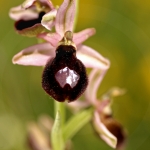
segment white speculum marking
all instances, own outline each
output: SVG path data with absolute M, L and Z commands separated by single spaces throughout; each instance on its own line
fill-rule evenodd
M 69 84 L 71 88 L 75 87 L 78 82 L 78 81 L 80 77 L 75 71 L 70 69 L 67 67 L 64 68 L 58 71 L 55 75 L 55 77 L 57 81 L 60 85 L 62 88 L 67 84 Z

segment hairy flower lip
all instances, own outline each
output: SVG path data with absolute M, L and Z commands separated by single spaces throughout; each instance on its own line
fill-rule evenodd
M 104 125 L 100 119 L 98 112 L 95 111 L 94 116 L 94 123 L 93 121 L 94 125 L 94 126 L 96 130 L 99 134 L 102 139 L 109 145 L 113 148 L 116 148 L 117 140 L 115 136 L 109 132 L 105 125 Z
M 114 117 L 109 115 L 103 114 L 101 114 L 102 123 L 104 124 L 109 131 L 110 132 L 117 138 L 117 141 L 116 148 L 120 148 L 124 146 L 125 142 L 125 137 L 126 137 L 125 133 L 123 129 L 123 127 L 118 121 L 113 118 Z
M 25 30 L 27 28 L 31 28 L 35 26 L 36 24 L 40 24 L 41 20 L 45 13 L 46 12 L 40 12 L 39 16 L 37 16 L 39 17 L 32 20 L 20 20 L 15 23 L 15 26 L 16 30 L 21 31 L 21 30 Z
M 110 147 L 120 149 L 120 148 L 125 146 L 125 140 L 126 134 L 123 129 L 122 125 L 113 118 L 112 116 L 104 114 L 104 113 L 99 114 L 96 110 L 94 113 L 94 117 L 93 124 L 96 130 L 99 135 Z
M 36 24 L 31 27 L 26 28 L 22 30 L 16 30 L 17 33 L 23 36 L 34 37 L 36 37 L 36 35 L 41 33 L 42 32 L 47 30 L 39 23 Z
M 16 32 L 22 35 L 32 37 L 36 36 L 36 35 L 41 33 L 42 32 L 47 30 L 41 25 L 41 22 L 42 16 L 46 13 L 42 12 L 39 14 L 39 17 L 35 19 L 29 20 L 20 20 L 15 22 L 15 28 Z
M 61 45 L 57 47 L 56 52 L 56 57 L 47 62 L 47 63 L 43 72 L 42 81 L 42 86 L 45 91 L 56 100 L 60 102 L 64 102 L 66 99 L 69 102 L 75 101 L 85 90 L 87 86 L 88 82 L 86 71 L 84 66 L 80 60 L 76 58 L 76 52 L 75 48 L 71 45 Z M 61 86 L 57 78 L 56 79 L 56 74 L 61 70 L 65 68 L 67 68 L 66 67 L 74 71 L 79 75 L 79 79 L 74 87 L 71 87 L 67 82 L 62 88 Z

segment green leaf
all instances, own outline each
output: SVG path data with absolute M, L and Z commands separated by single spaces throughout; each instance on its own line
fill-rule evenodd
M 60 113 L 61 112 L 57 111 L 56 116 L 53 127 L 52 126 L 51 138 L 52 146 L 53 150 L 64 150 L 64 144 L 62 136 L 61 123 L 61 118 Z
M 85 110 L 81 112 L 80 112 L 71 118 L 66 124 L 63 129 L 63 137 L 65 142 L 73 137 L 81 128 L 91 120 L 93 113 L 93 109 L 88 109 L 90 110 Z

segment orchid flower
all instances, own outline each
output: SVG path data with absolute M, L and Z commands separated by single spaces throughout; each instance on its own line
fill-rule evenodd
M 109 115 L 102 112 L 100 113 L 97 111 L 95 111 L 94 114 L 94 118 L 93 122 L 95 129 L 98 133 L 102 140 L 104 140 L 110 147 L 118 149 L 123 149 L 125 146 L 125 132 L 121 124 L 116 120 L 111 116 L 113 115 Z
M 49 27 L 53 27 L 55 23 L 55 18 L 57 10 L 54 7 L 51 1 L 47 0 L 26 0 L 24 3 L 16 7 L 11 8 L 10 13 L 9 11 L 9 15 L 14 21 L 15 19 L 15 29 L 19 34 L 31 37 L 36 36 L 40 33 L 47 30 L 46 29 L 43 25 L 42 27 L 41 21 L 43 20 L 43 22 L 47 20 L 45 20 L 46 16 L 45 16 L 48 12 L 50 16 L 51 14 L 51 18 L 49 18 Z
M 101 100 L 98 99 L 96 95 L 97 95 L 98 88 L 100 83 L 101 83 L 102 79 L 104 76 L 105 72 L 101 72 L 97 69 L 93 69 L 89 77 L 92 81 L 88 87 L 85 93 L 86 96 L 88 101 L 95 107 L 93 119 L 93 124 L 100 137 L 110 146 L 113 148 L 115 148 L 119 149 L 124 147 L 125 142 L 125 138 L 126 134 L 121 124 L 113 118 L 111 106 L 113 102 L 113 97 L 123 95 L 125 91 L 122 89 L 116 87 L 112 89 L 102 96 Z M 89 95 L 89 91 L 91 91 L 91 92 Z
M 87 86 L 88 82 L 87 76 L 86 74 L 85 67 L 98 69 L 105 73 L 109 66 L 109 61 L 93 49 L 89 47 L 82 44 L 84 41 L 95 33 L 95 28 L 90 28 L 86 29 L 77 33 L 73 33 L 73 29 L 75 16 L 76 0 L 64 0 L 64 1 L 57 11 L 55 22 L 55 27 L 56 33 L 46 33 L 40 34 L 37 36 L 44 39 L 48 42 L 44 43 L 35 45 L 27 48 L 23 50 L 17 54 L 13 57 L 13 64 L 27 65 L 40 66 L 45 66 L 43 74 L 42 86 L 47 93 L 55 99 L 61 102 L 68 98 L 68 102 L 76 100 L 85 90 Z M 49 21 L 42 23 L 46 28 L 50 30 Z M 48 13 L 46 18 L 50 18 Z

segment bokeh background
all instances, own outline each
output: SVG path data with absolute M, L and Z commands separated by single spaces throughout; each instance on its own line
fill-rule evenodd
M 126 150 L 146 150 L 150 149 L 150 86 L 150 1 L 144 0 L 128 0 L 83 0 L 79 2 L 79 14 L 76 32 L 88 27 L 95 27 L 97 31 L 96 35 L 86 41 L 85 44 L 92 47 L 98 51 L 104 56 L 110 59 L 111 63 L 111 66 L 99 89 L 98 97 L 112 87 L 116 86 L 127 89 L 126 94 L 120 97 L 115 98 L 113 106 L 114 117 L 121 122 L 128 132 L 127 145 Z M 29 150 L 25 143 L 26 143 L 26 125 L 28 121 L 35 120 L 42 114 L 47 114 L 53 117 L 54 113 L 53 102 L 44 92 L 41 87 L 41 76 L 43 68 L 39 67 L 27 67 L 12 64 L 11 60 L 14 54 L 18 53 L 22 49 L 37 43 L 36 39 L 32 38 L 23 37 L 15 33 L 13 26 L 13 22 L 8 15 L 9 9 L 22 3 L 22 0 L 14 0 L 12 1 L 0 0 L 0 83 L 0 150 Z M 91 124 L 87 124 L 73 139 L 73 150 L 93 150 L 91 149 L 97 150 L 101 149 L 106 150 L 110 150 L 112 149 L 97 137 L 92 129 Z M 53 0 L 54 4 L 58 5 L 62 3 L 62 0 Z

